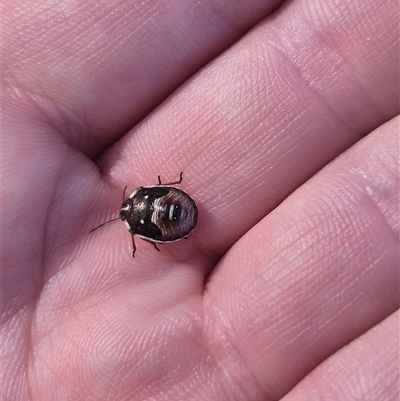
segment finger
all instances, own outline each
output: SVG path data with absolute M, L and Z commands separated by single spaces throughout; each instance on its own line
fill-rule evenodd
M 399 307 L 398 279 L 399 245 L 398 209 L 399 199 L 398 155 L 398 119 L 392 121 L 352 148 L 297 191 L 238 242 L 225 257 L 211 278 L 205 294 L 205 303 L 208 316 L 210 338 L 225 338 L 227 353 L 222 352 L 224 371 L 233 370 L 233 381 L 243 375 L 250 376 L 249 389 L 257 386 L 274 399 L 279 399 L 322 361 L 384 319 Z
M 26 93 L 20 100 L 24 99 L 41 118 L 44 113 L 48 124 L 64 135 L 69 143 L 92 155 L 138 121 L 193 73 L 236 40 L 248 29 L 279 4 L 280 0 L 244 2 L 238 1 L 233 3 L 228 1 L 212 3 L 193 1 L 166 2 L 157 0 L 110 2 L 101 3 L 91 0 L 68 3 L 39 3 L 20 0 L 3 6 L 6 44 L 3 55 L 3 74 L 8 88 L 13 88 L 17 94 Z
M 331 3 L 294 2 L 278 12 L 274 19 L 267 19 L 181 90 L 150 118 L 120 142 L 100 165 L 106 179 L 118 187 L 139 185 L 154 182 L 158 174 L 174 178 L 181 170 L 185 172 L 183 185 L 200 205 L 199 221 L 196 236 L 198 252 L 208 251 L 218 259 L 236 240 L 318 170 L 366 134 L 398 113 L 397 28 L 398 22 L 393 1 L 377 2 L 360 2 L 334 4 L 335 8 L 330 7 Z
M 337 401 L 351 400 L 356 401 L 395 400 L 399 398 L 399 372 L 398 368 L 399 340 L 398 330 L 399 324 L 399 313 L 397 312 L 334 355 L 325 362 L 319 366 L 281 401 L 301 401 L 305 400 L 310 401 L 324 399 L 331 399 Z

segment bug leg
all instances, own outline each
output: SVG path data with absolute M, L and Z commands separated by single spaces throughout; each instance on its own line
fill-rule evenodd
M 142 240 L 147 242 L 153 245 L 156 250 L 159 251 L 161 250 L 159 249 L 154 241 L 151 241 L 144 238 L 141 238 Z
M 132 257 L 136 257 L 134 256 L 136 251 L 136 247 L 134 237 L 132 234 L 131 238 L 132 236 L 132 244 L 133 248 Z
M 180 184 L 182 182 L 183 176 L 183 172 L 181 172 L 180 175 L 179 181 L 178 181 L 167 183 L 162 184 L 161 181 L 160 174 L 158 177 L 158 185 L 169 185 Z

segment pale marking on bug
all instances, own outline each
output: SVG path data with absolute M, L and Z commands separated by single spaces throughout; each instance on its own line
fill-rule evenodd
M 152 214 L 151 218 L 152 224 L 153 222 L 156 226 L 157 225 L 157 221 L 159 218 L 159 213 L 161 209 L 160 204 L 162 203 L 161 198 L 157 198 L 154 202 L 153 204 L 154 208 L 154 212 Z M 155 212 L 156 210 L 158 213 Z
M 170 206 L 169 215 L 169 220 L 173 221 L 171 220 L 173 220 L 173 215 L 175 206 L 173 205 Z
M 131 194 L 129 197 L 131 199 L 135 196 L 138 191 L 138 189 L 141 189 L 139 188 L 137 189 L 133 192 Z

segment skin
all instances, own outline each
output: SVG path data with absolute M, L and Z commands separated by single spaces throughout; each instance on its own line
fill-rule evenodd
M 329 400 L 398 400 L 399 309 L 399 147 L 398 4 L 395 0 L 371 1 L 186 1 L 77 1 L 43 2 L 18 0 L 3 2 L 2 155 L 1 371 L 3 400 Z M 130 235 L 121 221 L 115 221 L 88 235 L 89 230 L 119 213 L 124 185 L 130 194 L 137 186 L 156 184 L 159 173 L 163 182 L 176 181 L 183 170 L 182 188 L 197 201 L 200 221 L 188 240 L 159 246 L 160 252 L 136 237 L 137 251 L 133 260 Z

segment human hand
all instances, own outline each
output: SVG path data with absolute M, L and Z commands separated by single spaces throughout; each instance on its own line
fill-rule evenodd
M 393 1 L 314 2 L 294 1 L 289 3 L 267 2 L 66 2 L 39 3 L 20 0 L 4 5 L 2 223 L 2 391 L 4 400 L 279 400 L 393 400 L 398 394 L 398 187 L 398 4 Z M 184 170 L 182 188 L 197 200 L 200 221 L 188 240 L 159 246 L 161 251 L 137 239 L 136 259 L 132 259 L 130 237 L 121 221 L 114 222 L 89 235 L 88 230 L 119 213 L 123 188 L 157 184 L 157 176 L 173 181 Z

